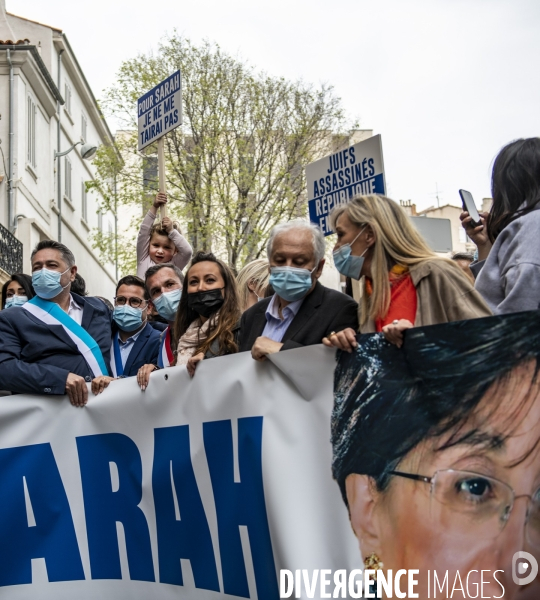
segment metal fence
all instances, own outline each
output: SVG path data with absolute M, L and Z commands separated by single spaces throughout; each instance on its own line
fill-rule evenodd
M 4 226 L 0 225 L 0 268 L 10 274 L 22 272 L 23 266 L 23 244 L 12 234 Z

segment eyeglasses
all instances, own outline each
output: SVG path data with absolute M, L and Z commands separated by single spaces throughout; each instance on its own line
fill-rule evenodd
M 123 306 L 127 303 L 133 308 L 141 308 L 143 304 L 146 304 L 146 301 L 142 299 L 137 297 L 133 297 L 127 298 L 123 296 L 118 296 L 114 298 L 115 306 Z
M 437 506 L 432 506 L 432 512 L 444 528 L 466 538 L 495 538 L 504 528 L 509 519 L 516 500 L 520 498 L 528 498 L 525 526 L 527 542 L 540 549 L 540 488 L 532 495 L 515 495 L 513 488 L 501 481 L 478 473 L 447 469 L 449 470 L 439 470 L 431 477 L 391 470 L 389 474 L 430 484 L 431 488 L 431 497 L 439 501 Z

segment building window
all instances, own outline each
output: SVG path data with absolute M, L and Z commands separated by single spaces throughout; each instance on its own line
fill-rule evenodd
M 82 114 L 81 119 L 81 139 L 84 144 L 87 140 L 87 120 L 84 114 Z
M 82 181 L 81 190 L 81 209 L 82 219 L 87 222 L 88 222 L 87 211 L 87 191 L 86 186 L 84 181 Z
M 32 98 L 28 95 L 27 102 L 27 163 L 34 168 L 36 168 L 36 105 Z
M 65 83 L 64 89 L 65 111 L 69 114 L 71 115 L 72 111 L 72 93 L 70 85 L 67 83 Z
M 68 200 L 72 201 L 72 167 L 71 162 L 67 156 L 66 156 L 64 160 L 65 177 L 64 184 L 64 195 Z

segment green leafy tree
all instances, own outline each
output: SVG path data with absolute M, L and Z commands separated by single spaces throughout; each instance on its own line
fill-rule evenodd
M 185 234 L 194 249 L 217 252 L 235 269 L 264 253 L 264 246 L 270 229 L 278 222 L 307 214 L 304 171 L 305 165 L 328 152 L 338 134 L 344 134 L 345 121 L 340 99 L 335 96 L 330 86 L 315 87 L 300 81 L 292 81 L 258 72 L 246 62 L 227 54 L 210 42 L 195 45 L 174 33 L 161 44 L 156 54 L 140 55 L 121 64 L 114 87 L 107 90 L 103 102 L 104 111 L 122 125 L 123 131 L 116 139 L 117 149 L 124 160 L 120 162 L 114 149 L 102 148 L 96 161 L 99 175 L 96 183 L 110 209 L 112 205 L 146 207 L 156 188 L 145 174 L 156 149 L 151 147 L 142 156 L 137 150 L 136 99 L 179 68 L 182 74 L 183 125 L 166 136 L 166 170 L 170 213 L 186 225 Z M 122 250 L 133 247 L 129 240 L 122 238 Z M 122 269 L 128 266 L 128 256 L 123 256 Z

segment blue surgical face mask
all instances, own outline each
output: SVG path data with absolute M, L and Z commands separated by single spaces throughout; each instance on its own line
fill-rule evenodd
M 62 273 L 44 268 L 32 273 L 32 284 L 37 295 L 43 299 L 51 299 L 60 294 L 63 290 L 69 286 L 71 282 L 70 282 L 65 286 L 60 285 L 61 276 L 71 269 L 68 268 Z
M 176 289 L 171 291 L 162 293 L 153 303 L 160 316 L 170 322 L 174 321 L 180 300 L 182 289 Z
M 271 267 L 270 272 L 271 272 L 269 282 L 277 295 L 287 301 L 292 302 L 299 300 L 305 297 L 313 285 L 312 274 L 315 271 L 316 267 L 311 271 L 307 269 L 285 266 L 281 267 Z
M 14 296 L 7 298 L 5 303 L 5 307 L 6 309 L 12 307 L 21 306 L 25 304 L 28 300 L 27 296 L 23 296 L 15 295 Z
M 116 306 L 113 311 L 113 319 L 121 330 L 128 332 L 134 331 L 141 327 L 143 323 L 142 317 L 143 309 L 134 308 L 128 305 Z
M 367 247 L 360 256 L 355 256 L 351 254 L 352 250 L 352 246 L 364 230 L 364 226 L 351 243 L 345 244 L 333 253 L 333 258 L 335 266 L 339 273 L 346 277 L 350 277 L 357 280 L 361 279 L 361 272 L 364 261 L 364 255 L 368 249 Z

